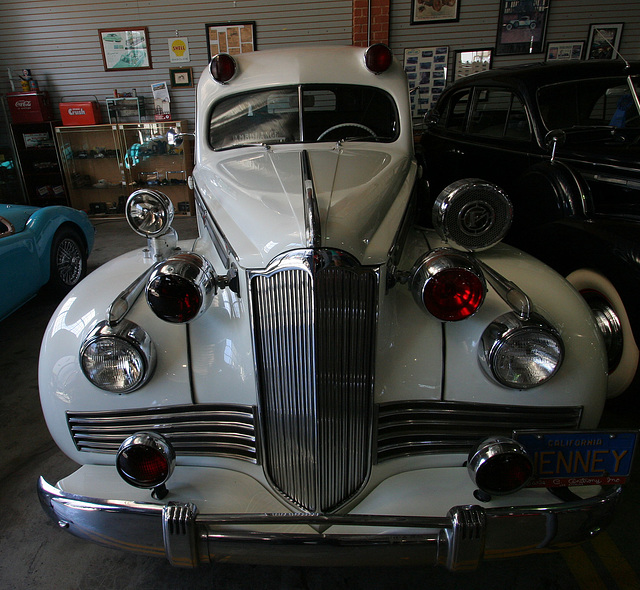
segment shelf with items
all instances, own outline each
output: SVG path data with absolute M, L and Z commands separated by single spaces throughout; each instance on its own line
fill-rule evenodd
M 193 166 L 190 144 L 186 143 L 178 149 L 167 143 L 167 133 L 171 128 L 183 134 L 185 122 L 181 121 L 169 122 L 131 123 L 67 127 L 56 127 L 56 136 L 69 189 L 71 206 L 84 210 L 91 215 L 123 215 L 125 202 L 129 194 L 139 188 L 151 188 L 165 192 L 174 204 L 176 214 L 193 214 L 193 194 L 186 183 Z
M 35 206 L 68 205 L 67 195 L 61 163 L 55 141 L 55 122 L 39 122 L 37 123 L 11 123 L 11 131 L 16 153 L 19 172 L 29 204 Z
M 144 97 L 106 97 L 106 103 L 107 111 L 110 123 L 141 122 L 146 113 L 145 108 Z

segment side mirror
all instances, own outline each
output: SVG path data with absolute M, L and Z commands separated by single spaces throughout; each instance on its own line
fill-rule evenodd
M 173 127 L 167 131 L 167 141 L 169 145 L 176 147 L 180 147 L 183 143 L 186 136 L 190 136 L 195 137 L 195 133 L 178 133 Z
M 424 118 L 424 123 L 426 127 L 429 127 L 434 125 L 438 123 L 439 117 L 437 113 L 430 109 L 425 115 Z
M 545 145 L 551 153 L 551 162 L 555 162 L 556 151 L 558 146 L 562 146 L 566 141 L 567 136 L 565 131 L 560 129 L 556 129 L 549 132 L 545 137 Z

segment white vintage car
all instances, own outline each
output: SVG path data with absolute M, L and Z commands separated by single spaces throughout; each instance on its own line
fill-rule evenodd
M 596 431 L 607 390 L 606 317 L 596 321 L 582 298 L 561 276 L 527 255 L 500 243 L 514 212 L 502 191 L 482 181 L 465 180 L 448 187 L 435 202 L 432 229 L 413 226 L 418 167 L 414 155 L 409 93 L 403 69 L 383 44 L 367 48 L 304 48 L 215 56 L 199 82 L 194 187 L 200 238 L 181 242 L 171 227 L 173 212 L 169 198 L 153 190 L 138 190 L 128 198 L 126 214 L 133 231 L 148 237 L 148 247 L 119 257 L 95 271 L 69 294 L 54 314 L 44 338 L 39 371 L 42 405 L 49 429 L 60 448 L 81 467 L 54 485 L 41 478 L 38 487 L 44 511 L 74 535 L 109 546 L 167 558 L 178 567 L 218 560 L 279 564 L 441 564 L 452 570 L 476 567 L 484 559 L 522 554 L 584 540 L 609 520 L 630 469 L 636 434 Z

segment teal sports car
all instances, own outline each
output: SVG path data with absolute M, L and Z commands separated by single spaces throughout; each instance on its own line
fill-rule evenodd
M 86 274 L 88 257 L 94 243 L 94 228 L 85 212 L 62 206 L 54 206 L 41 208 L 17 205 L 0 205 L 0 298 L 0 321 L 6 317 L 36 295 L 41 288 L 47 285 L 55 292 L 61 295 L 72 289 Z

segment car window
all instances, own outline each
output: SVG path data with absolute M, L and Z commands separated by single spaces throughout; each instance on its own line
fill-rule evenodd
M 469 98 L 471 93 L 470 89 L 467 89 L 451 96 L 445 106 L 443 116 L 440 120 L 440 124 L 449 131 L 456 131 L 463 132 L 466 118 L 466 113 L 470 102 Z
M 638 114 L 627 81 L 624 77 L 591 79 L 551 85 L 538 89 L 538 102 L 541 115 L 547 129 L 569 128 L 576 126 L 609 126 L 622 127 L 638 125 Z
M 293 143 L 303 141 L 336 141 L 342 139 L 357 139 L 367 141 L 392 141 L 398 138 L 399 129 L 397 109 L 390 95 L 377 88 L 349 85 L 310 85 L 261 90 L 227 97 L 215 105 L 210 116 L 210 144 L 213 149 L 226 148 L 253 143 Z
M 520 99 L 509 90 L 477 88 L 472 109 L 469 116 L 468 133 L 485 137 L 506 138 L 517 140 L 529 140 L 531 135 L 529 123 L 525 108 Z

